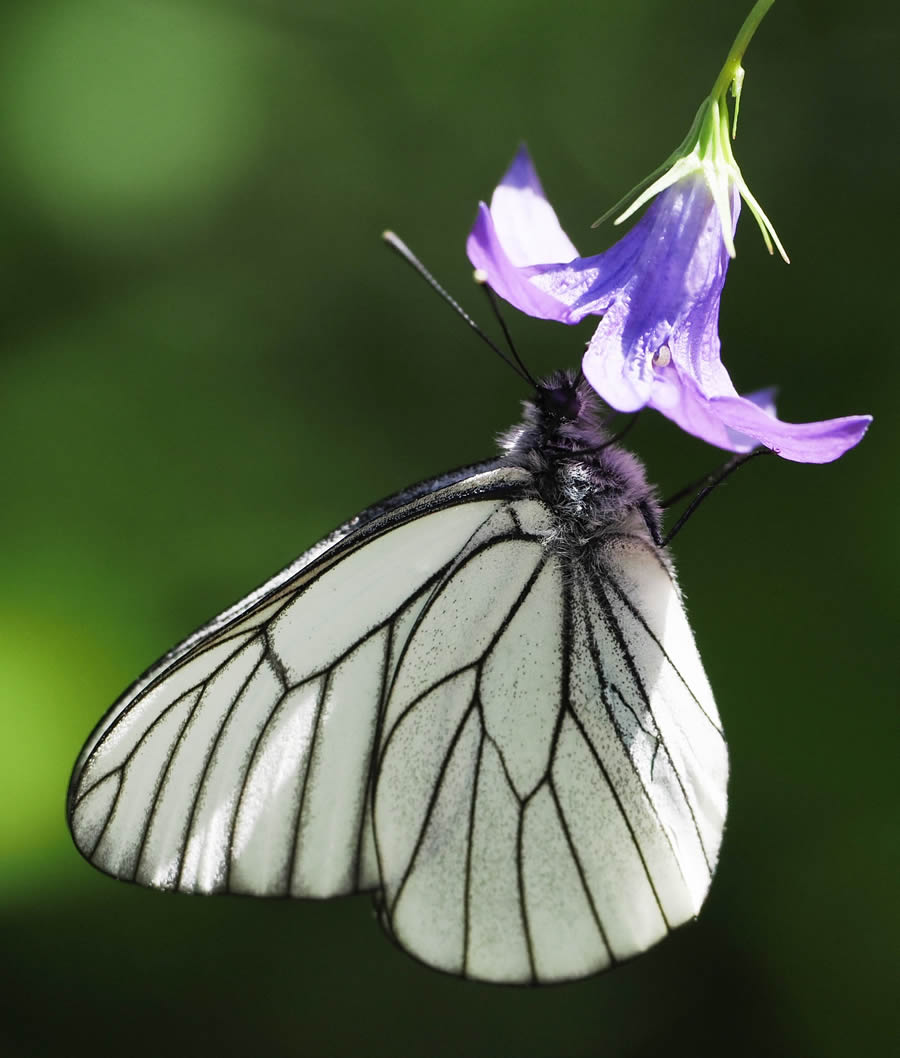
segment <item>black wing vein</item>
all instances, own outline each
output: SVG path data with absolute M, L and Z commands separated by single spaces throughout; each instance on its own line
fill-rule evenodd
M 597 601 L 602 609 L 609 629 L 615 638 L 630 675 L 648 711 L 653 715 L 650 699 L 643 680 L 620 627 L 616 619 L 600 578 L 593 575 L 592 584 Z M 691 817 L 710 875 L 715 865 L 710 859 L 692 803 L 688 796 L 679 769 L 673 765 L 672 770 Z M 660 742 L 670 761 L 672 757 L 658 723 L 656 723 Z

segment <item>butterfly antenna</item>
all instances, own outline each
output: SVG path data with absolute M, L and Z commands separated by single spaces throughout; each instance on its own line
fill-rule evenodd
M 536 390 L 540 387 L 522 360 L 514 344 L 506 323 L 501 311 L 495 295 L 488 282 L 488 274 L 480 269 L 476 269 L 474 276 L 475 281 L 484 291 L 492 311 L 502 330 L 508 347 L 521 372 Z
M 389 230 L 383 233 L 382 237 L 389 247 L 411 266 L 472 329 L 496 354 L 526 382 L 535 385 L 529 373 L 508 357 L 441 285 L 401 239 L 393 232 Z

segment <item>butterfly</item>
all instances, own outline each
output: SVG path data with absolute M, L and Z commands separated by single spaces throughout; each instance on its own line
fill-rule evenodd
M 645 950 L 700 911 L 716 866 L 726 813 L 728 760 L 720 719 L 688 622 L 670 556 L 660 536 L 660 509 L 639 461 L 608 436 L 594 391 L 575 373 L 559 373 L 536 385 L 521 422 L 504 436 L 497 457 L 413 486 L 354 517 L 255 591 L 169 652 L 120 697 L 95 728 L 74 765 L 66 806 L 77 849 L 97 868 L 117 878 L 164 890 L 323 898 L 369 891 L 384 929 L 401 948 L 430 967 L 475 980 L 530 984 L 576 979 L 606 969 Z

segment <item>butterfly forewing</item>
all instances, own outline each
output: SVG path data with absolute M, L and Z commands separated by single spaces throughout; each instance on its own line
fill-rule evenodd
M 272 581 L 166 657 L 107 713 L 76 764 L 69 795 L 70 826 L 78 848 L 98 867 L 114 876 L 160 887 L 202 892 L 235 891 L 266 895 L 328 896 L 376 886 L 373 842 L 365 831 L 370 764 L 385 690 L 410 625 L 434 584 L 500 504 L 492 495 L 509 489 L 522 474 L 487 470 L 406 493 L 406 502 L 389 501 L 368 518 L 363 516 Z

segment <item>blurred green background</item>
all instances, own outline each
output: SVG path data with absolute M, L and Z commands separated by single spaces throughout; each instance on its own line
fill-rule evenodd
M 17 0 L 0 15 L 0 196 L 4 300 L 0 392 L 2 583 L 0 598 L 0 950 L 4 968 L 0 1045 L 4 1055 L 197 1053 L 291 1055 L 864 1055 L 894 1051 L 897 940 L 897 370 L 897 183 L 895 6 L 884 2 L 778 2 L 748 52 L 737 157 L 794 259 L 790 267 L 768 257 L 746 212 L 722 310 L 725 359 L 742 390 L 778 382 L 782 416 L 799 420 L 870 411 L 877 421 L 860 448 L 826 468 L 764 460 L 731 480 L 678 539 L 675 550 L 699 645 L 729 733 L 732 758 L 731 813 L 720 868 L 703 916 L 652 952 L 605 977 L 535 992 L 461 983 L 418 967 L 383 939 L 366 898 L 318 904 L 172 897 L 117 883 L 90 869 L 70 844 L 62 809 L 69 771 L 82 742 L 110 701 L 158 655 L 358 509 L 414 481 L 491 453 L 493 434 L 516 419 L 523 388 L 378 241 L 382 228 L 395 227 L 476 315 L 487 319 L 462 249 L 478 198 L 488 196 L 521 138 L 527 140 L 563 221 L 582 253 L 603 250 L 613 234 L 587 225 L 678 144 L 748 8 L 750 0 L 600 0 L 556 6 L 529 0 L 457 0 L 453 3 L 273 0 Z M 666 493 L 718 464 L 719 455 L 649 412 L 628 439 Z M 576 364 L 592 324 L 573 330 L 509 314 L 514 335 L 535 373 Z

